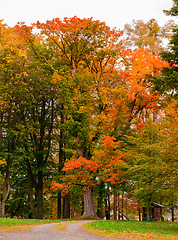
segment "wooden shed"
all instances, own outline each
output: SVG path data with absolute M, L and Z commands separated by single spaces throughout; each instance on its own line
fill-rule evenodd
M 142 221 L 151 221 L 149 220 L 156 221 L 162 221 L 164 220 L 162 214 L 163 205 L 162 205 L 157 202 L 153 202 L 155 203 L 152 203 L 150 208 L 142 207 Z
M 150 216 L 151 214 L 150 219 L 150 220 L 157 221 L 161 221 L 163 220 L 162 211 L 163 205 L 160 204 L 156 202 L 155 202 L 151 204 L 153 205 L 152 206 L 150 210 Z

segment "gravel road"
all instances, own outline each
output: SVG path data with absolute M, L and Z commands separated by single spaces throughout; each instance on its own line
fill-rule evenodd
M 56 223 L 41 225 L 34 226 L 31 231 L 22 230 L 24 231 L 14 231 L 8 232 L 10 231 L 4 231 L 0 232 L 0 240 L 51 240 L 117 240 L 113 238 L 104 237 L 89 233 L 82 228 L 82 225 L 89 222 L 89 221 L 77 221 L 75 222 L 70 222 L 64 229 L 60 230 L 54 227 L 57 224 L 63 224 L 61 223 Z

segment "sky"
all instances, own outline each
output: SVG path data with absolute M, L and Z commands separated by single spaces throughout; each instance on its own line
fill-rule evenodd
M 164 15 L 163 10 L 171 8 L 172 4 L 172 0 L 0 0 L 0 19 L 4 19 L 4 23 L 12 27 L 18 23 L 16 22 L 24 22 L 28 25 L 37 21 L 46 22 L 46 20 L 50 20 L 57 17 L 62 20 L 65 16 L 69 18 L 75 16 L 82 18 L 86 18 L 93 17 L 94 20 L 98 20 L 106 22 L 107 25 L 112 28 L 115 27 L 119 29 L 123 30 L 126 23 L 132 23 L 133 19 L 139 20 L 140 19 L 144 20 L 145 22 L 152 18 L 156 19 L 161 26 L 172 17 Z

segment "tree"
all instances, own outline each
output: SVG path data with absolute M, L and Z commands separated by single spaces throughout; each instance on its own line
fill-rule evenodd
M 90 149 L 93 143 L 99 138 L 100 134 L 99 128 L 102 123 L 100 118 L 105 110 L 106 104 L 104 104 L 104 96 L 102 96 L 105 82 L 107 83 L 108 72 L 112 72 L 116 63 L 118 48 L 114 47 L 122 33 L 116 30 L 112 30 L 103 23 L 89 19 L 80 19 L 75 17 L 70 19 L 64 19 L 63 23 L 60 19 L 54 19 L 43 24 L 37 23 L 37 27 L 42 30 L 40 31 L 47 36 L 48 42 L 58 50 L 58 58 L 61 69 L 56 68 L 58 74 L 56 80 L 61 90 L 63 101 L 66 120 L 65 124 L 70 139 L 73 139 L 73 149 L 76 149 L 78 157 L 84 157 L 89 161 L 91 157 Z M 87 192 L 84 192 L 84 202 L 88 202 L 87 197 L 90 198 L 91 204 L 89 208 L 84 208 L 84 214 L 96 215 L 92 198 L 93 190 L 88 185 Z M 94 121 L 91 119 L 93 118 L 97 119 Z M 65 95 L 67 91 L 69 95 Z M 94 124 L 92 125 L 92 120 Z
M 1 185 L 0 204 L 0 216 L 4 218 L 5 210 L 5 205 L 10 189 L 10 171 L 12 164 L 13 160 L 18 159 L 21 149 L 19 144 L 21 139 L 24 132 L 21 128 L 20 120 L 21 102 L 26 93 L 25 83 L 26 73 L 26 68 L 25 64 L 26 58 L 26 50 L 22 43 L 13 29 L 0 22 L 0 48 L 1 54 L 0 58 L 1 66 L 0 73 L 1 77 L 0 84 L 1 98 L 0 121 L 0 125 L 1 147 L 0 145 L 1 156 L 6 162 L 5 167 L 2 168 L 1 173 L 3 176 L 3 185 Z
M 57 183 L 53 182 L 52 189 L 54 190 L 59 189 L 63 189 L 63 193 L 68 192 L 74 185 L 78 185 L 86 189 L 86 197 L 84 192 L 84 211 L 83 216 L 88 216 L 89 213 L 85 209 L 94 209 L 94 206 L 90 206 L 90 204 L 93 204 L 93 187 L 101 184 L 99 183 L 106 183 L 110 185 L 116 184 L 123 181 L 122 179 L 121 170 L 124 166 L 124 161 L 121 159 L 125 156 L 120 152 L 120 142 L 114 142 L 115 139 L 113 137 L 105 136 L 98 150 L 95 150 L 92 158 L 89 160 L 83 157 L 70 159 L 65 165 L 63 169 L 66 173 L 66 178 L 64 179 L 62 184 Z M 92 197 L 90 200 L 88 197 L 88 185 L 92 191 L 90 195 Z M 96 217 L 96 212 L 91 213 Z
M 177 66 L 178 62 L 178 29 L 176 25 L 174 25 L 173 32 L 169 45 L 169 50 L 167 51 L 163 51 L 161 54 L 162 58 L 168 61 L 169 61 L 171 67 L 169 68 L 164 68 L 163 72 L 164 76 L 160 76 L 155 83 L 155 89 L 160 91 L 163 95 L 163 93 L 168 96 L 177 98 L 177 93 L 178 87 L 177 83 L 178 75 L 178 70 Z M 177 0 L 173 1 L 173 7 L 169 10 L 165 10 L 164 12 L 168 15 L 175 16 L 175 18 L 178 14 L 178 4 Z
M 44 63 L 42 63 L 32 54 L 31 59 L 32 63 L 28 71 L 28 89 L 30 93 L 27 105 L 22 114 L 24 123 L 24 127 L 27 129 L 26 140 L 23 145 L 25 150 L 27 154 L 24 158 L 25 162 L 28 166 L 27 171 L 27 179 L 28 181 L 30 206 L 33 212 L 37 218 L 43 218 L 43 185 L 45 177 L 50 173 L 50 165 L 52 161 L 51 155 L 53 138 L 52 138 L 54 127 L 54 119 L 56 119 L 57 109 L 59 105 L 56 101 L 56 94 L 58 95 L 56 89 L 53 85 L 52 80 L 52 74 Z M 37 198 L 37 209 L 35 210 L 32 200 L 33 198 L 33 188 L 35 189 Z M 39 46 L 38 47 L 41 51 L 45 50 L 45 46 Z
M 39 61 L 39 57 L 29 48 L 23 38 L 20 38 L 17 34 L 17 29 L 9 28 L 6 26 L 1 25 L 1 59 L 2 67 L 0 72 L 1 76 L 0 88 L 1 92 L 1 102 L 3 107 L 1 110 L 1 134 L 2 138 L 1 153 L 6 160 L 6 169 L 2 171 L 5 179 L 4 184 L 4 188 L 1 199 L 3 202 L 2 210 L 3 209 L 10 190 L 10 171 L 13 161 L 19 161 L 23 165 L 27 172 L 22 173 L 26 176 L 28 184 L 30 206 L 34 214 L 38 218 L 43 218 L 43 186 L 44 176 L 48 175 L 51 170 L 47 170 L 47 166 L 50 166 L 50 152 L 52 148 L 52 134 L 54 122 L 53 122 L 57 112 L 58 104 L 55 100 L 58 93 L 52 82 L 52 75 L 51 70 L 46 63 Z M 39 37 L 34 37 L 36 49 L 41 52 L 45 51 L 46 60 L 50 53 L 44 43 L 41 43 Z M 37 211 L 33 204 L 33 191 L 37 197 Z M 2 217 L 4 214 L 4 210 L 3 210 Z
M 128 42 L 129 45 L 138 47 L 140 48 L 145 47 L 151 51 L 151 52 L 159 54 L 157 53 L 161 52 L 164 48 L 164 40 L 166 39 L 170 39 L 170 38 L 172 34 L 172 28 L 174 23 L 172 20 L 168 21 L 165 25 L 161 27 L 156 20 L 157 19 L 151 19 L 146 23 L 142 20 L 134 20 L 133 19 L 132 24 L 126 24 L 124 28 L 126 35 L 129 37 Z
M 163 123 L 163 134 L 166 134 L 166 139 L 165 143 L 169 146 L 168 139 L 171 138 L 170 143 L 170 149 L 168 146 L 168 152 L 164 152 L 166 160 L 170 159 L 170 165 L 171 163 L 170 169 L 172 169 L 172 173 L 168 182 L 171 186 L 169 186 L 171 202 L 170 200 L 169 204 L 170 209 L 171 207 L 172 217 L 172 221 L 174 221 L 174 210 L 176 206 L 177 200 L 177 190 L 176 188 L 177 184 L 175 174 L 177 174 L 176 171 L 175 167 L 177 164 L 175 158 L 175 156 L 177 152 L 175 147 L 177 143 L 177 128 L 178 127 L 174 126 L 175 121 L 175 118 L 177 118 L 177 104 L 178 103 L 174 102 L 172 103 L 173 107 L 172 109 L 168 107 L 168 109 L 166 109 L 166 118 L 164 122 Z M 177 99 L 178 85 L 177 87 L 178 71 L 177 65 L 178 61 L 177 55 L 178 57 L 178 28 L 176 24 L 173 29 L 174 34 L 170 42 L 170 50 L 162 53 L 163 58 L 169 61 L 171 65 L 171 69 L 164 69 L 165 77 L 161 79 L 159 78 L 158 84 L 158 88 L 169 96 L 170 95 Z M 164 12 L 168 15 L 174 16 L 178 16 L 178 2 L 177 0 L 173 0 L 173 5 L 171 9 L 169 10 L 164 10 Z
M 114 82 L 115 89 L 107 88 L 110 94 L 108 102 L 106 97 L 104 98 L 107 104 L 107 106 L 102 117 L 102 124 L 99 125 L 103 142 L 105 138 L 109 140 L 113 144 L 113 139 L 108 136 L 108 138 L 103 135 L 107 133 L 112 135 L 115 134 L 117 138 L 121 137 L 129 128 L 131 125 L 133 120 L 140 114 L 144 114 L 145 109 L 152 109 L 157 103 L 159 96 L 151 92 L 152 85 L 149 80 L 150 78 L 150 73 L 153 76 L 159 74 L 165 63 L 156 56 L 144 49 L 138 49 L 132 52 L 131 50 L 123 51 L 121 55 L 123 60 L 123 64 L 125 64 L 125 71 L 118 72 L 118 76 L 122 78 L 122 82 Z M 73 183 L 77 181 L 79 185 L 90 185 L 93 187 L 96 183 L 96 178 L 105 177 L 101 182 L 114 184 L 120 182 L 120 175 L 123 176 L 121 171 L 115 172 L 116 168 L 114 160 L 110 162 L 112 154 L 110 151 L 106 156 L 106 149 L 101 150 L 103 145 L 98 141 L 100 151 L 95 159 L 94 157 L 96 152 L 91 152 L 93 157 L 89 159 L 82 157 L 79 158 L 75 157 L 65 164 L 64 170 L 67 172 L 66 179 Z M 59 185 L 53 182 L 53 189 L 67 189 L 67 184 L 64 178 L 64 183 Z M 89 170 L 89 166 L 94 167 L 94 170 Z M 78 108 L 71 107 L 76 112 Z M 81 173 L 81 169 L 86 169 L 87 173 L 83 170 Z M 110 163 L 105 162 L 105 157 Z M 68 124 L 71 126 L 71 122 L 65 122 Z M 85 133 L 83 137 L 88 133 L 88 129 Z M 116 162 L 121 160 L 115 158 Z M 89 127 L 94 126 L 95 122 Z M 78 102 L 77 104 L 72 106 L 78 106 Z M 95 131 L 99 131 L 96 127 Z M 98 163 L 99 158 L 101 162 Z M 78 98 L 74 101 L 77 102 Z M 106 91 L 106 88 L 102 89 Z M 76 95 L 79 95 L 78 91 Z M 84 116 L 88 116 L 88 113 Z M 82 151 L 79 148 L 78 151 Z M 116 150 L 115 154 L 118 154 Z M 95 216 L 94 212 L 92 216 Z M 102 167 L 99 165 L 102 164 Z
M 173 100 L 172 102 L 167 105 L 164 109 L 164 113 L 161 119 L 160 134 L 161 140 L 161 147 L 160 151 L 161 157 L 164 162 L 167 166 L 167 172 L 166 179 L 164 187 L 166 204 L 171 210 L 172 214 L 172 221 L 174 221 L 174 212 L 177 206 L 178 183 L 177 174 L 178 176 L 177 165 L 178 165 L 177 158 L 178 153 L 177 150 L 177 146 L 178 142 L 177 139 L 178 135 L 177 120 L 178 116 L 177 101 Z
M 153 202 L 162 200 L 165 194 L 164 189 L 167 179 L 167 174 L 169 173 L 169 169 L 167 163 L 162 160 L 161 153 L 161 145 L 162 141 L 159 132 L 159 125 L 155 123 L 150 119 L 143 123 L 137 123 L 135 127 L 134 131 L 132 135 L 127 136 L 126 156 L 127 162 L 130 166 L 128 171 L 129 171 L 130 178 L 129 178 L 132 191 L 138 202 L 140 206 L 146 208 L 150 208 Z
M 177 0 L 173 0 L 173 5 L 171 9 L 169 10 L 164 10 L 164 11 L 166 15 L 177 16 L 178 14 L 178 1 Z
M 112 117 L 111 120 L 112 124 L 114 124 L 114 128 L 116 131 L 117 137 L 121 137 L 125 132 L 129 130 L 133 120 L 138 117 L 145 117 L 149 111 L 157 110 L 157 105 L 160 96 L 158 92 L 153 90 L 152 77 L 154 80 L 154 76 L 159 76 L 163 67 L 170 66 L 167 62 L 162 61 L 159 57 L 153 54 L 146 49 L 142 48 L 138 49 L 134 49 L 133 51 L 129 49 L 123 50 L 122 54 L 123 62 L 125 69 L 119 73 L 122 78 L 125 85 L 123 89 L 121 88 L 123 92 L 122 93 L 123 98 L 118 100 L 118 96 L 114 101 L 113 99 L 114 104 L 111 110 Z

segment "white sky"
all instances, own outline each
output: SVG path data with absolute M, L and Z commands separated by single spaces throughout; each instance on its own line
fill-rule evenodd
M 8 24 L 10 26 L 14 26 L 18 22 L 24 22 L 28 25 L 37 21 L 38 20 L 41 22 L 46 22 L 46 20 L 50 20 L 56 17 L 62 19 L 65 17 L 71 17 L 76 16 L 82 18 L 87 17 L 85 18 L 91 17 L 95 20 L 105 21 L 108 26 L 123 29 L 126 23 L 131 23 L 133 19 L 143 19 L 145 22 L 152 18 L 156 19 L 160 25 L 162 25 L 171 18 L 163 13 L 163 9 L 170 9 L 172 5 L 172 0 L 86 0 L 20 0 L 0 0 L 0 19 L 4 19 L 4 23 Z

